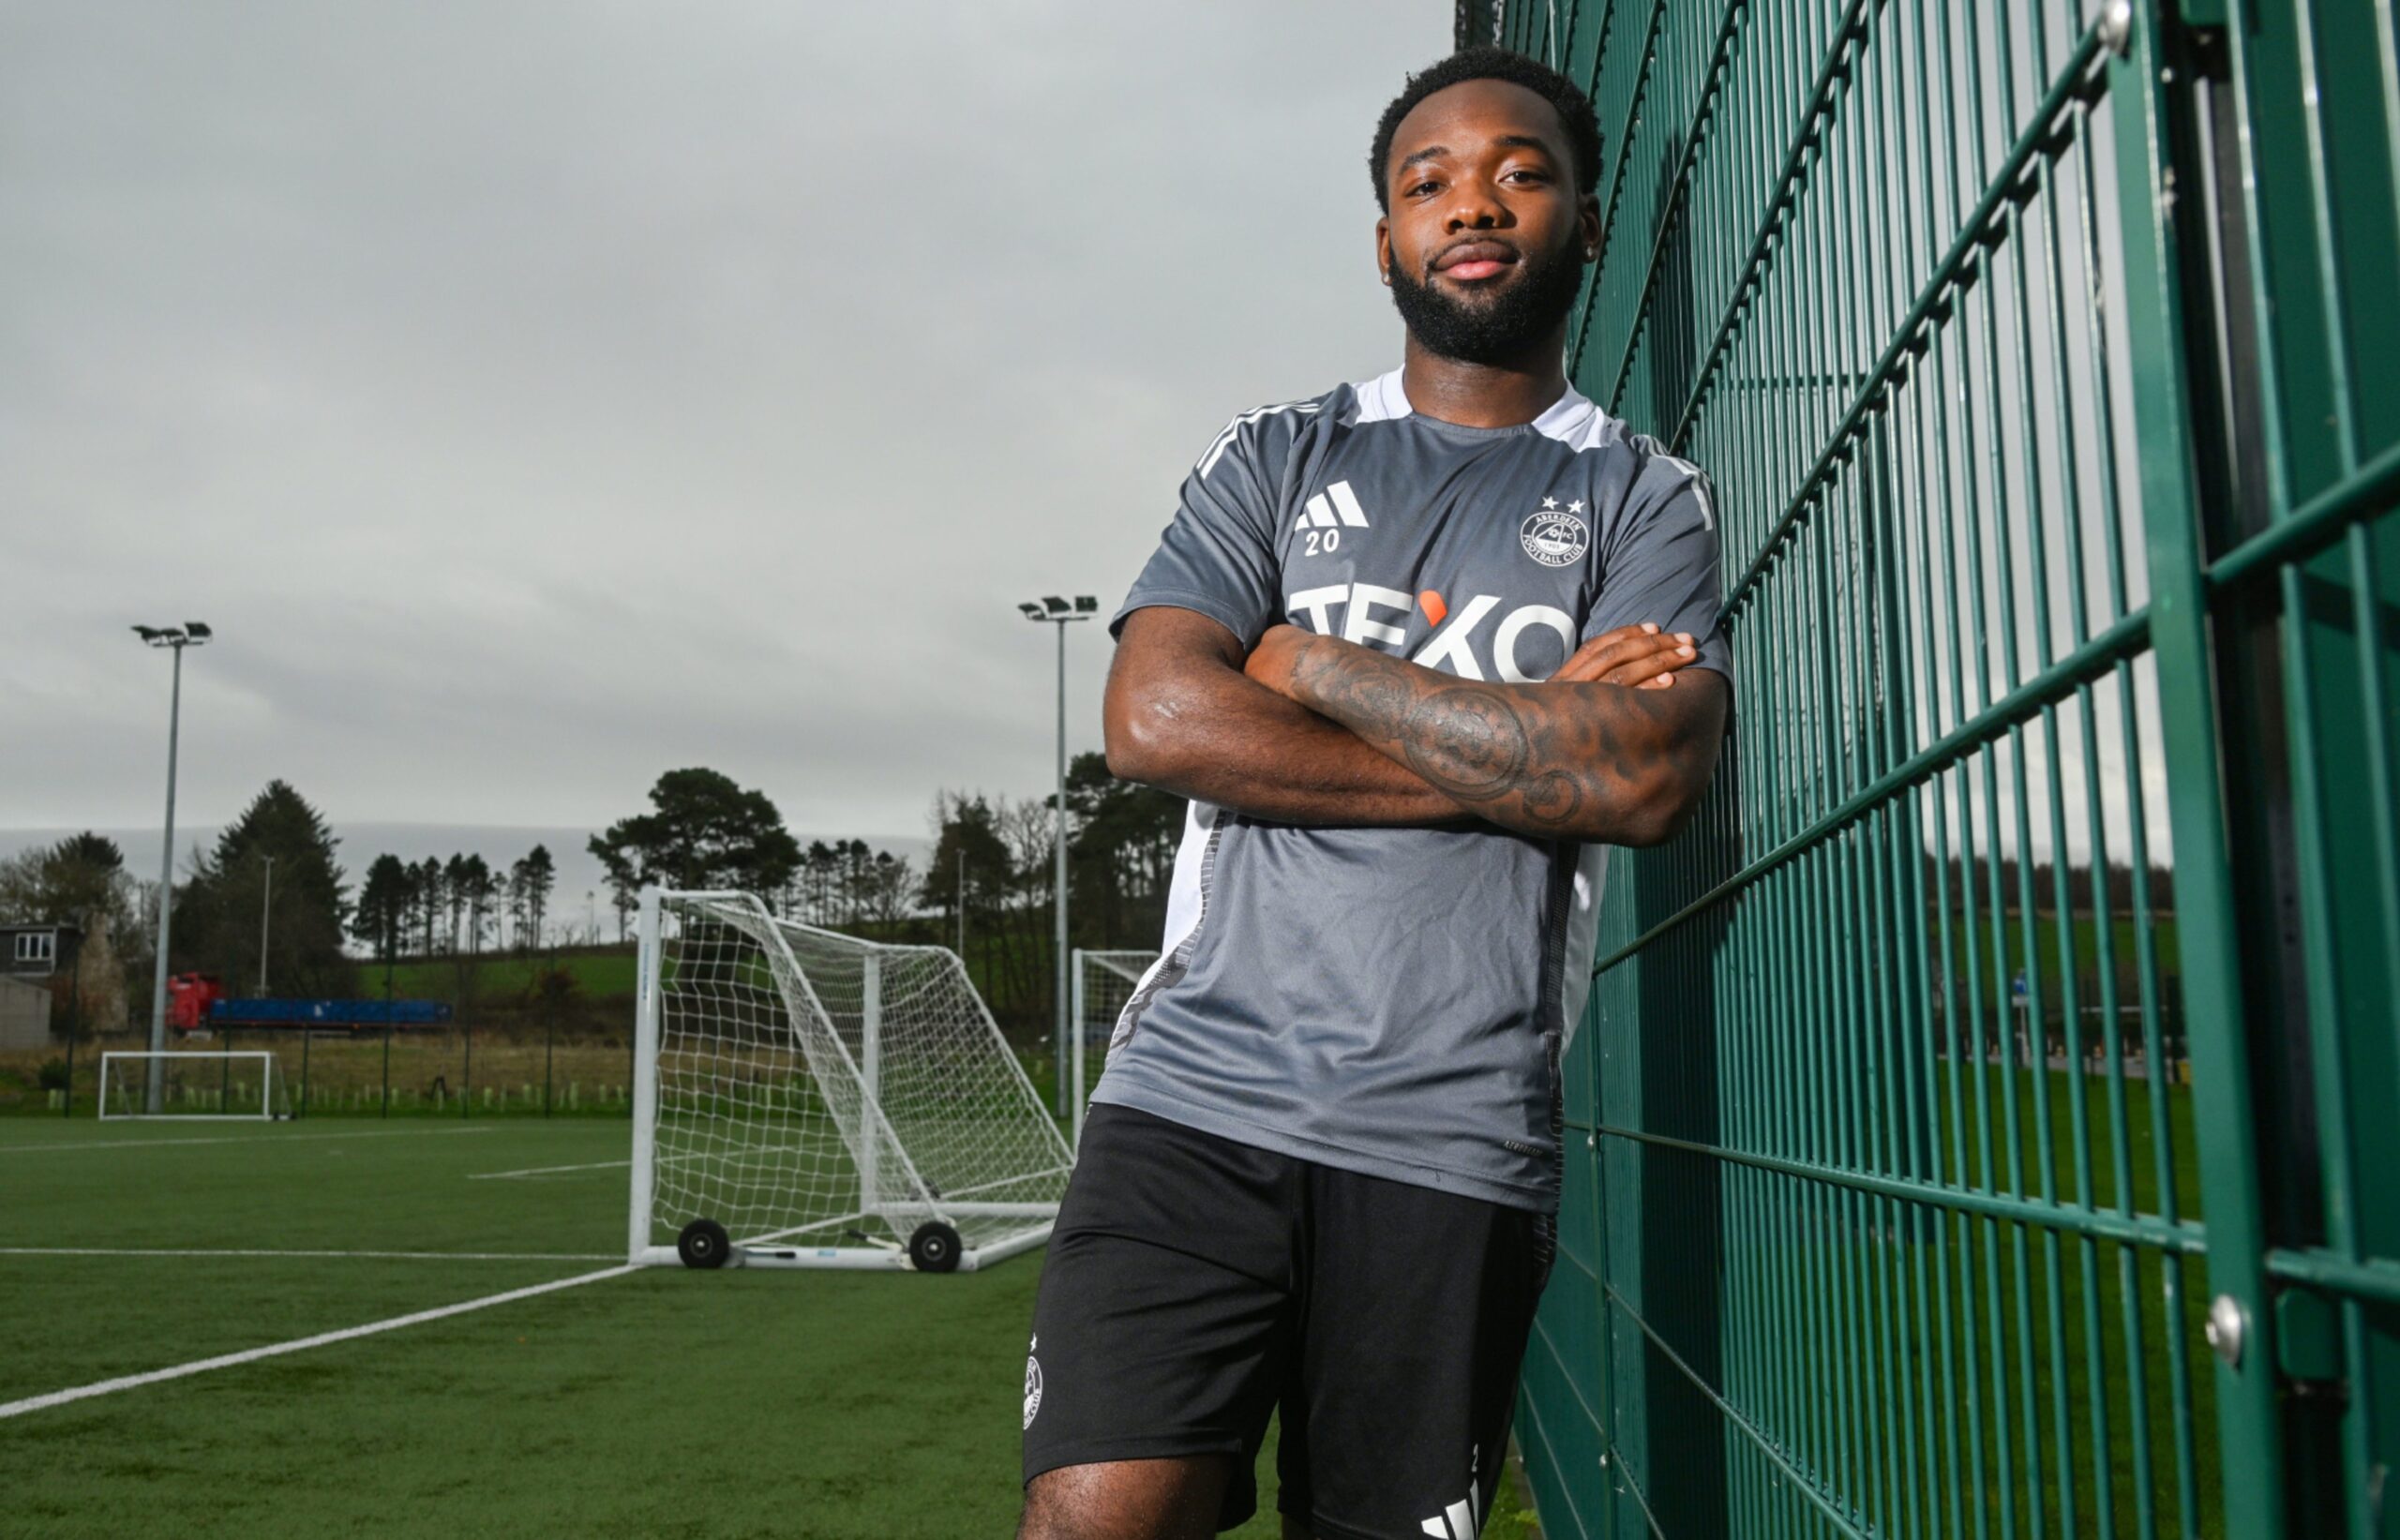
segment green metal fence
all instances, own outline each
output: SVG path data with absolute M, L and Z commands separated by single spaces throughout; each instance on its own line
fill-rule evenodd
M 2392 0 L 2150 0 L 2087 12 L 2042 0 L 1469 0 L 1458 40 L 1496 40 L 1561 66 L 1588 86 L 1604 133 L 1602 256 L 1570 334 L 1573 376 L 1595 400 L 1711 471 L 1719 488 L 1739 718 L 1706 807 L 1677 843 L 1613 865 L 1591 1007 L 1569 1061 L 1562 1253 L 1528 1357 L 1520 1437 L 1550 1535 L 2389 1535 L 2399 1533 L 2400 1367 L 2400 84 Z

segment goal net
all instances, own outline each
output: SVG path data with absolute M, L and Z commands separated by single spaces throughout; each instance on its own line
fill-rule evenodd
M 1158 960 L 1158 954 L 1150 951 L 1078 949 L 1073 953 L 1072 1015 L 1076 1031 L 1072 1047 L 1072 1139 L 1078 1147 L 1087 1106 L 1122 1013 L 1147 970 Z
M 883 945 L 775 918 L 755 894 L 646 891 L 642 901 L 630 1250 L 634 1263 L 970 1269 L 1042 1243 L 1055 1218 L 1072 1156 L 953 952 L 940 947 Z
M 112 1051 L 102 1054 L 97 1099 L 102 1119 L 144 1118 L 181 1120 L 238 1118 L 277 1119 L 292 1115 L 288 1089 L 277 1054 L 265 1050 L 172 1051 Z M 150 1095 L 153 1078 L 158 1082 L 158 1096 Z

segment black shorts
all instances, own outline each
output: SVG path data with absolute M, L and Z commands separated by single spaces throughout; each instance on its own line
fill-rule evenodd
M 1133 1458 L 1224 1455 L 1236 1461 L 1218 1527 L 1241 1524 L 1257 1507 L 1253 1466 L 1271 1413 L 1281 1408 L 1280 1508 L 1328 1540 L 1477 1533 L 1502 1470 L 1522 1352 L 1552 1250 L 1547 1217 L 1464 1196 L 1346 1172 L 1221 1139 L 1129 1108 L 1093 1108 L 1041 1278 L 1025 1397 L 1024 1479 L 1064 1466 Z

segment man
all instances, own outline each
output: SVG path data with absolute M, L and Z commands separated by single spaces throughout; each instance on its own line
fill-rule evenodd
M 1549 1262 L 1558 1172 L 1558 1058 L 1587 992 L 1606 847 L 1669 838 L 1706 787 L 1729 706 L 1714 517 L 1704 478 L 1569 390 L 1561 366 L 1566 321 L 1597 244 L 1598 138 L 1588 102 L 1568 80 L 1520 54 L 1473 49 L 1411 79 L 1374 138 L 1377 258 L 1408 330 L 1402 367 L 1375 381 L 1238 416 L 1197 461 L 1164 540 L 1125 603 L 1104 710 L 1111 769 L 1192 799 L 1161 957 L 1122 1015 L 1042 1278 L 1027 1385 L 1023 1538 L 1194 1537 L 1239 1523 L 1255 1508 L 1252 1466 L 1276 1407 L 1283 1533 L 1332 1540 L 1476 1534 L 1502 1469 L 1520 1360 Z

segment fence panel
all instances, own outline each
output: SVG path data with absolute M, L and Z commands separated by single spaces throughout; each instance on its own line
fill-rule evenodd
M 1590 89 L 1603 134 L 1601 257 L 1569 332 L 1570 369 L 1586 395 L 1711 472 L 1718 488 L 1738 719 L 1707 803 L 1674 845 L 1613 862 L 1591 1008 L 1569 1062 L 1567 1245 L 1526 1370 L 1524 1450 L 1548 1526 L 1560 1534 L 2249 1534 L 2391 1532 L 2376 1499 L 2393 1448 L 2399 1206 L 2357 1175 L 2400 1154 L 2400 882 L 2392 780 L 2400 368 L 2392 7 L 2266 0 L 2246 28 L 2198 29 L 2144 7 L 1949 0 L 1521 0 L 1460 7 L 1460 41 L 1492 37 L 1565 68 Z

